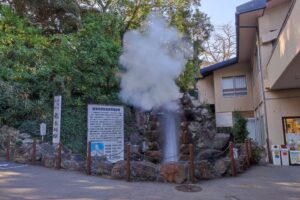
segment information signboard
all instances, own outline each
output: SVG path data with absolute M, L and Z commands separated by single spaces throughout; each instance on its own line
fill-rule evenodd
M 105 155 L 108 159 L 108 160 L 112 162 L 116 162 L 120 160 L 124 160 L 124 110 L 122 106 L 95 105 L 88 105 L 88 142 L 91 142 L 91 152 L 92 156 L 100 156 Z

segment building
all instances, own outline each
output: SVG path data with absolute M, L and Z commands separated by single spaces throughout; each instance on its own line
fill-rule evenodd
M 215 109 L 217 127 L 229 127 L 233 125 L 232 114 L 233 111 L 240 111 L 248 120 L 248 128 L 251 137 L 270 150 L 271 144 L 285 144 L 291 142 L 300 142 L 300 32 L 300 0 L 253 0 L 237 7 L 236 14 L 237 57 L 201 69 L 202 78 L 198 80 L 197 84 L 199 101 L 214 105 Z

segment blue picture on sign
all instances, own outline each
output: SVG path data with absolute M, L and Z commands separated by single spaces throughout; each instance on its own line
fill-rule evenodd
M 105 153 L 104 148 L 105 147 L 104 143 L 98 142 L 92 142 L 91 145 L 91 156 L 103 156 L 105 155 L 104 151 Z

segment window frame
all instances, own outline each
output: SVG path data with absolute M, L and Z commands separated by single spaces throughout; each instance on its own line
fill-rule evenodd
M 237 75 L 233 76 L 228 76 L 222 77 L 221 83 L 222 85 L 222 96 L 226 98 L 241 97 L 248 96 L 248 91 L 247 76 L 245 75 Z M 229 79 L 227 78 L 231 78 L 233 82 L 233 88 L 231 89 L 225 89 L 226 90 L 233 90 L 233 95 L 224 95 L 224 90 L 223 80 L 225 79 Z M 244 77 L 245 79 L 246 86 L 245 88 L 237 88 L 236 83 L 236 79 L 240 77 Z M 245 92 L 245 94 L 240 94 L 241 92 Z M 242 91 L 238 91 L 236 90 L 241 90 L 242 89 Z

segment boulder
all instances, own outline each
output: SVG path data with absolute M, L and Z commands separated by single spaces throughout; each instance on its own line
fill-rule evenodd
M 31 158 L 31 149 L 32 145 L 30 144 L 22 144 L 22 145 L 16 148 L 14 152 L 14 161 L 20 163 L 26 163 L 30 162 Z
M 201 180 L 202 179 L 209 180 L 207 179 L 212 179 L 216 178 L 216 172 L 214 166 L 207 160 L 203 160 L 195 162 L 195 176 L 196 178 Z
M 111 176 L 112 171 L 114 164 L 108 161 L 102 161 L 104 162 L 100 162 L 98 165 L 98 167 L 96 173 L 96 174 L 101 175 L 107 176 Z
M 80 154 L 70 154 L 72 155 L 65 156 L 63 157 L 62 162 L 62 168 L 66 169 L 71 170 L 81 171 L 84 170 L 85 162 L 82 155 Z
M 226 158 L 222 158 L 218 160 L 214 163 L 215 173 L 216 173 L 216 177 L 221 177 L 225 175 L 229 170 L 231 165 L 230 160 L 229 158 L 225 157 Z
M 158 169 L 156 165 L 150 162 L 142 161 L 134 161 L 132 162 L 131 163 L 131 176 L 134 180 L 147 181 L 155 181 L 157 178 Z
M 224 133 L 219 133 L 215 135 L 214 138 L 212 145 L 212 148 L 220 150 L 224 150 L 229 144 L 230 136 L 230 134 Z
M 145 154 L 147 160 L 151 161 L 149 162 L 153 162 L 155 163 L 159 162 L 163 159 L 163 155 L 161 151 L 147 151 Z
M 189 168 L 188 162 L 172 162 L 168 163 L 164 163 L 160 165 L 160 175 L 165 182 L 172 182 L 180 184 L 185 182 L 188 178 L 189 174 L 188 173 L 188 166 Z
M 223 154 L 223 152 L 219 150 L 213 149 L 203 149 L 205 150 L 201 150 L 196 157 L 196 160 L 214 160 L 221 157 Z
M 42 163 L 45 167 L 51 168 L 55 168 L 56 166 L 56 156 L 53 154 L 45 154 L 44 156 L 43 154 Z
M 117 162 L 116 162 L 113 167 L 111 173 L 111 177 L 113 178 L 122 179 L 126 178 L 126 161 L 122 160 Z
M 107 161 L 107 157 L 105 156 L 93 156 L 92 159 L 92 164 L 91 169 L 92 167 L 91 172 L 94 174 L 98 174 L 99 172 L 99 164 L 103 162 L 106 162 Z
M 202 127 L 201 123 L 199 122 L 198 122 L 192 121 L 194 122 L 190 122 L 188 126 L 188 129 L 190 133 L 191 133 L 193 138 L 197 136 L 195 135 L 198 134 Z

